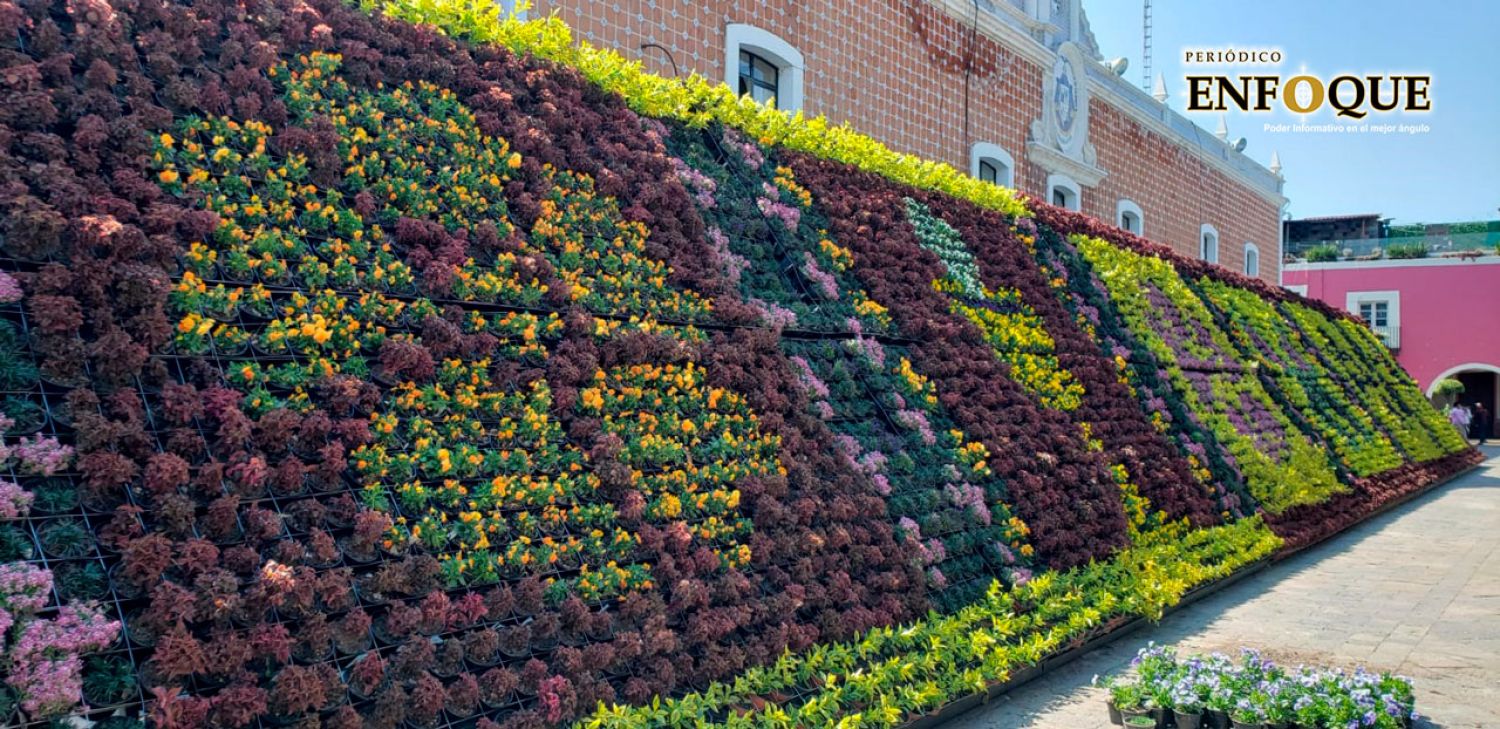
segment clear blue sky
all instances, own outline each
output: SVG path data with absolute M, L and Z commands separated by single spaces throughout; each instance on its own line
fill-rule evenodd
M 1263 123 L 1329 123 L 1337 120 L 1328 107 L 1304 117 L 1285 111 L 1254 114 L 1227 112 L 1230 138 L 1246 137 L 1246 154 L 1265 166 L 1275 149 L 1280 155 L 1293 217 L 1353 213 L 1378 213 L 1402 223 L 1500 219 L 1500 46 L 1500 2 L 1476 0 L 1413 1 L 1409 0 L 1154 0 L 1154 72 L 1164 75 L 1172 109 L 1182 112 L 1186 105 L 1186 73 L 1226 73 L 1231 76 L 1269 70 L 1287 77 L 1304 70 L 1326 81 L 1341 73 L 1431 73 L 1433 110 L 1425 115 L 1389 113 L 1389 121 L 1427 123 L 1432 131 L 1417 135 L 1338 135 L 1263 131 Z M 1104 57 L 1130 59 L 1125 78 L 1138 85 L 1142 76 L 1142 0 L 1084 0 L 1084 8 Z M 1205 48 L 1279 47 L 1285 56 L 1280 67 L 1183 65 L 1182 48 Z M 1218 129 L 1218 113 L 1194 113 L 1187 116 L 1209 131 Z

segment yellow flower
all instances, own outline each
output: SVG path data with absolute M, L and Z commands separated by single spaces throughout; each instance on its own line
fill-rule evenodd
M 160 172 L 158 176 L 161 182 L 168 184 L 176 182 L 179 178 L 178 172 L 172 169 L 167 169 Z

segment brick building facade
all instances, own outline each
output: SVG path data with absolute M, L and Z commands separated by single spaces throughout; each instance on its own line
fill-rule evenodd
M 981 158 L 1006 181 L 1026 193 L 1119 224 L 1128 212 L 1132 229 L 1191 255 L 1201 255 L 1205 236 L 1215 239 L 1220 264 L 1246 272 L 1246 246 L 1255 249 L 1259 275 L 1275 283 L 1279 273 L 1280 214 L 1285 201 L 1279 171 L 1263 167 L 1197 126 L 1120 77 L 1102 62 L 1079 0 L 761 0 L 534 0 L 532 13 L 557 13 L 583 41 L 616 49 L 662 75 L 693 73 L 731 83 L 738 81 L 740 49 L 776 65 L 777 104 L 848 124 L 897 150 L 947 162 L 978 176 Z

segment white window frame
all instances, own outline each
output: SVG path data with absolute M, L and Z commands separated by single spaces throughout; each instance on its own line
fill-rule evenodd
M 997 168 L 996 184 L 1006 187 L 1014 188 L 1016 171 L 1014 159 L 1005 149 L 996 144 L 984 142 L 978 142 L 971 145 L 970 166 L 971 177 L 979 178 L 980 164 L 985 161 Z
M 1142 210 L 1135 202 L 1128 199 L 1117 200 L 1116 223 L 1118 227 L 1139 236 L 1144 237 L 1144 215 Z M 1126 215 L 1133 215 L 1138 229 L 1132 230 L 1126 225 Z
M 1060 174 L 1052 174 L 1047 177 L 1046 183 L 1046 203 L 1053 204 L 1056 191 L 1062 191 L 1065 195 L 1065 203 L 1062 207 L 1075 211 L 1081 211 L 1081 186 L 1069 176 Z
M 1202 224 L 1200 228 L 1200 235 L 1198 240 L 1199 246 L 1198 254 L 1200 259 L 1216 264 L 1219 262 L 1220 236 L 1216 228 L 1210 224 Z M 1211 237 L 1212 243 L 1211 247 L 1206 243 Z
M 1306 284 L 1291 284 L 1282 286 L 1287 290 L 1304 297 L 1308 297 L 1309 286 Z
M 735 92 L 739 87 L 739 57 L 742 49 L 765 59 L 778 67 L 776 107 L 782 111 L 793 112 L 803 109 L 803 83 L 805 66 L 803 54 L 788 42 L 770 31 L 749 24 L 731 23 L 726 26 L 725 55 L 725 83 Z
M 1260 274 L 1260 253 L 1257 245 L 1252 242 L 1247 242 L 1244 244 L 1243 257 L 1243 271 L 1245 275 L 1255 278 L 1259 278 Z M 1250 265 L 1252 258 L 1256 264 L 1252 272 Z
M 1346 293 L 1345 309 L 1359 317 L 1362 304 L 1386 303 L 1387 308 L 1387 319 L 1385 327 L 1370 327 L 1393 349 L 1399 348 L 1400 317 L 1400 292 L 1396 290 L 1383 290 L 1379 291 L 1350 291 Z

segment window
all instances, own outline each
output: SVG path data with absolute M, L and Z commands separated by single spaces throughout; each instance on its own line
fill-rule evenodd
M 975 143 L 971 149 L 971 174 L 981 180 L 1008 187 L 1015 187 L 1014 173 L 1015 166 L 1013 158 L 1000 146 L 990 143 Z
M 1259 277 L 1259 256 L 1258 247 L 1252 243 L 1246 243 L 1244 247 L 1244 273 L 1248 276 L 1255 277 Z
M 1211 263 L 1218 263 L 1218 246 L 1219 238 L 1217 230 L 1212 225 L 1204 224 L 1200 230 L 1200 258 Z
M 804 60 L 802 54 L 788 42 L 769 31 L 746 24 L 729 24 L 726 29 L 725 83 L 741 95 L 748 95 L 760 103 L 772 103 L 781 110 L 794 111 L 802 109 Z
M 742 48 L 739 55 L 739 83 L 738 92 L 741 96 L 748 95 L 761 104 L 772 104 L 779 91 L 779 68 L 762 57 Z
M 1398 349 L 1400 342 L 1400 298 L 1399 291 L 1353 291 L 1346 294 L 1346 310 L 1358 315 L 1384 342 L 1390 349 Z
M 1389 303 L 1385 301 L 1364 301 L 1359 304 L 1359 316 L 1373 329 L 1383 329 L 1389 326 Z
M 1081 187 L 1067 175 L 1048 175 L 1047 182 L 1048 193 L 1047 198 L 1052 204 L 1062 208 L 1077 211 L 1081 210 Z
M 1132 201 L 1127 199 L 1122 199 L 1117 202 L 1117 225 L 1122 229 L 1137 235 L 1143 235 L 1143 213 L 1140 207 Z
M 1284 286 L 1284 288 L 1291 292 L 1304 297 L 1308 297 L 1309 288 L 1307 284 L 1289 284 Z

